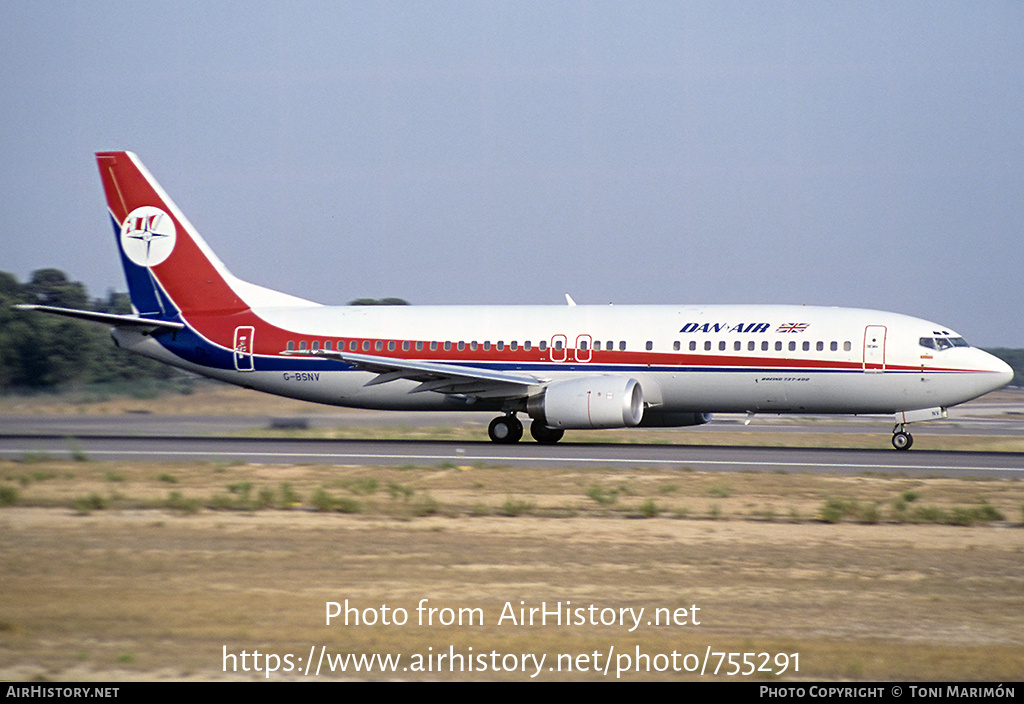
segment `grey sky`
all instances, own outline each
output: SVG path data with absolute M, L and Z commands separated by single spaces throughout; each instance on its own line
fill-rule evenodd
M 401 296 L 415 303 L 563 303 L 567 291 L 580 303 L 802 303 L 891 309 L 949 325 L 979 345 L 1024 347 L 1020 306 L 1024 292 L 1024 2 L 405 2 L 174 3 L 9 1 L 0 4 L 0 142 L 5 166 L 0 177 L 0 268 L 25 278 L 35 269 L 55 265 L 86 284 L 94 295 L 124 288 L 92 152 L 111 149 L 135 150 L 235 275 L 327 304 L 368 296 Z

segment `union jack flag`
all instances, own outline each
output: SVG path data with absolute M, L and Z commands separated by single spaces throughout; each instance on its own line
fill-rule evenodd
M 806 323 L 791 323 L 780 325 L 776 332 L 785 333 L 793 333 L 804 332 L 810 325 Z

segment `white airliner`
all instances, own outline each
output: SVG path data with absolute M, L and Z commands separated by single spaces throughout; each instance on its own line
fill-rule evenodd
M 109 324 L 118 346 L 199 374 L 270 393 L 327 404 L 374 409 L 487 411 L 500 413 L 488 426 L 494 442 L 517 442 L 524 433 L 517 412 L 530 416 L 532 437 L 545 444 L 558 441 L 566 429 L 691 426 L 706 423 L 714 412 L 830 414 L 895 414 L 892 444 L 903 451 L 913 444 L 906 423 L 945 417 L 946 409 L 1006 385 L 1014 374 L 1006 363 L 978 349 L 944 326 L 899 314 L 857 309 L 770 305 L 680 305 L 576 306 L 570 297 L 563 306 L 325 306 L 241 281 L 231 274 L 133 153 L 101 152 L 97 159 L 135 314 L 122 316 L 41 306 L 24 307 Z

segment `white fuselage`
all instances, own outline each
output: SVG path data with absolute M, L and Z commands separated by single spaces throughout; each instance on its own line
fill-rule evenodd
M 355 370 L 338 361 L 284 353 L 338 347 L 365 354 L 528 374 L 544 383 L 582 376 L 617 375 L 631 377 L 641 383 L 645 408 L 665 412 L 883 413 L 955 405 L 1005 385 L 1012 374 L 1004 363 L 981 350 L 963 345 L 922 345 L 922 340 L 959 340 L 956 334 L 937 324 L 898 314 L 869 310 L 795 306 L 489 306 L 289 307 L 253 310 L 258 318 L 289 339 L 279 350 L 262 350 L 260 325 L 254 326 L 256 361 L 217 370 L 181 360 L 148 338 L 121 332 L 121 343 L 145 354 L 229 382 L 273 393 L 322 403 L 365 408 L 417 410 L 489 410 L 509 408 L 507 402 L 488 401 L 486 394 L 466 395 L 420 391 L 417 381 L 401 378 L 381 383 L 375 372 Z

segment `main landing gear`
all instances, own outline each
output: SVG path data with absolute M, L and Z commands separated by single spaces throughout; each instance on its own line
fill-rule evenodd
M 514 413 L 494 418 L 489 425 L 488 430 L 489 437 L 493 442 L 500 443 L 510 444 L 518 442 L 523 437 L 523 425 L 516 417 Z
M 905 425 L 901 424 L 897 424 L 893 430 L 892 444 L 896 450 L 909 450 L 913 444 L 913 438 L 911 434 L 905 430 Z
M 488 435 L 493 442 L 507 444 L 516 443 L 523 437 L 524 431 L 523 426 L 513 412 L 492 420 L 488 428 Z M 552 444 L 558 442 L 564 435 L 564 429 L 552 428 L 548 427 L 539 421 L 531 422 L 530 433 L 537 442 L 545 444 Z

